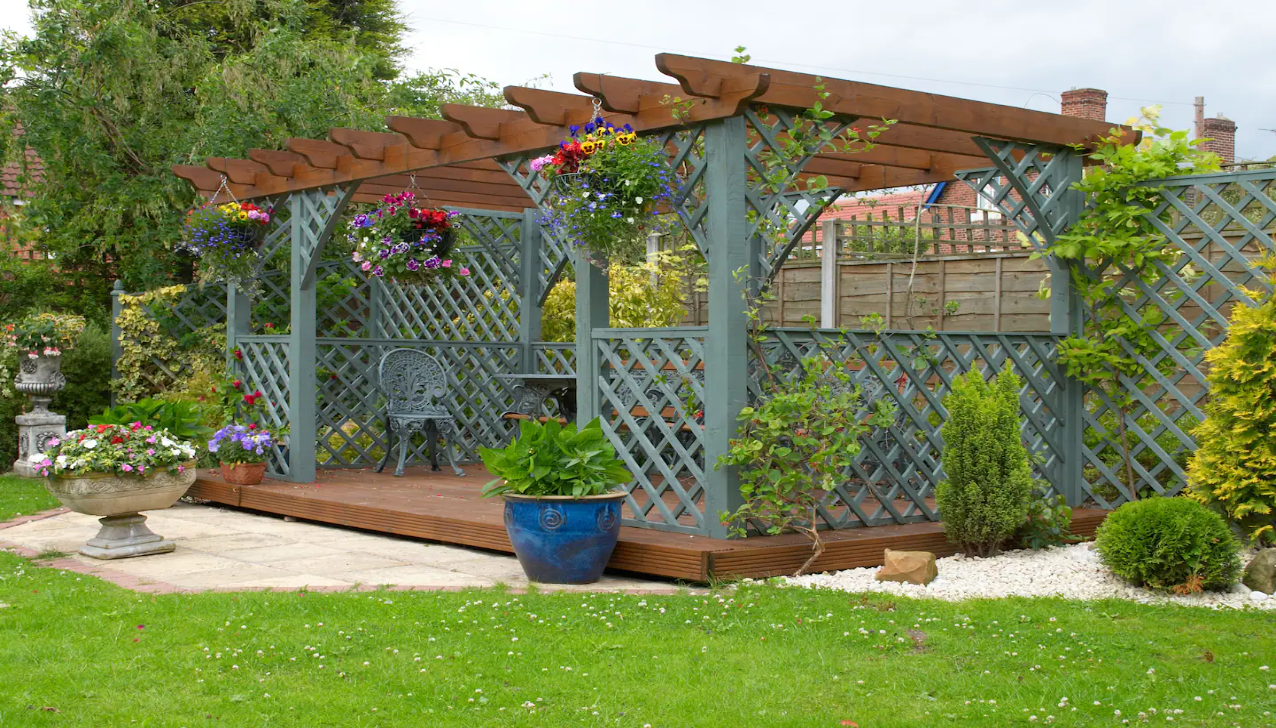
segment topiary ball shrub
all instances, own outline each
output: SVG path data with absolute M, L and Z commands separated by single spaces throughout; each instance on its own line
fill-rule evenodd
M 1111 513 L 1097 531 L 1096 546 L 1104 564 L 1118 576 L 1135 585 L 1182 594 L 1196 593 L 1205 590 L 1225 590 L 1237 582 L 1241 569 L 1239 554 L 1240 545 L 1221 516 L 1195 501 L 1179 497 L 1158 497 L 1127 503 Z

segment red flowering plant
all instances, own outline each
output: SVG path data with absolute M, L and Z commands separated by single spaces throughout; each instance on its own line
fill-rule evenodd
M 127 425 L 100 424 L 67 433 L 64 437 L 51 439 L 42 461 L 36 464 L 42 475 L 49 477 L 74 477 L 92 473 L 142 476 L 155 471 L 183 472 L 194 465 L 197 450 L 191 443 L 178 439 L 167 430 L 134 422 Z
M 250 431 L 255 431 L 268 426 L 277 438 L 287 434 L 287 427 L 272 427 L 269 407 L 275 404 L 262 391 L 230 370 L 211 386 L 208 394 L 204 396 L 204 401 L 221 409 L 221 421 L 231 425 L 243 425 Z
M 456 234 L 458 213 L 441 209 L 425 209 L 414 207 L 415 193 L 407 189 L 398 195 L 386 195 L 380 208 L 371 212 L 357 214 L 350 222 L 347 238 L 352 248 L 351 258 L 369 276 L 388 277 L 400 283 L 413 284 L 434 284 L 470 274 L 469 269 L 455 261 L 452 255 Z
M 583 126 L 570 126 L 571 138 L 562 141 L 554 153 L 531 160 L 531 171 L 553 180 L 555 187 L 549 204 L 550 212 L 541 220 L 560 240 L 587 249 L 593 262 L 603 268 L 612 262 L 636 264 L 645 258 L 647 237 L 662 230 L 661 210 L 667 208 L 677 185 L 676 177 L 668 164 L 666 150 L 656 141 L 639 138 L 630 125 L 619 128 L 599 116 Z

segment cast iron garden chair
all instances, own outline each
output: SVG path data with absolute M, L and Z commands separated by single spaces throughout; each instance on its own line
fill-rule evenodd
M 444 370 L 436 359 L 418 350 L 401 348 L 388 352 L 382 357 L 378 369 L 380 387 L 387 400 L 385 413 L 387 442 L 386 453 L 376 472 L 381 472 L 387 463 L 397 436 L 399 449 L 398 463 L 394 475 L 402 476 L 413 433 L 421 432 L 428 442 L 432 471 L 438 471 L 437 452 L 438 441 L 442 437 L 449 463 L 457 477 L 465 474 L 456 464 L 454 454 L 454 439 L 458 434 L 454 417 L 447 407 L 436 402 L 446 395 L 446 378 Z

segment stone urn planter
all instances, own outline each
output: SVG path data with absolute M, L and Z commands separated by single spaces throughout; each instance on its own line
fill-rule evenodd
M 138 512 L 170 508 L 190 487 L 198 474 L 193 461 L 185 464 L 183 472 L 155 471 L 141 476 L 106 473 L 89 473 L 64 477 L 48 477 L 47 487 L 66 507 L 76 512 L 100 517 L 101 531 L 78 551 L 84 555 L 102 559 L 113 559 L 169 552 L 175 550 L 175 544 L 150 530 L 145 524 L 146 517 Z
M 522 568 L 530 580 L 543 583 L 564 584 L 588 584 L 599 580 L 617 543 L 620 530 L 620 513 L 625 491 L 578 498 L 567 496 L 526 496 L 510 493 L 504 494 L 504 520 L 509 538 Z
M 262 482 L 267 464 L 263 463 L 220 463 L 220 470 L 222 478 L 228 483 L 243 485 L 254 485 Z
M 66 417 L 49 411 L 48 407 L 54 394 L 65 387 L 65 377 L 60 371 L 62 357 L 41 355 L 34 357 L 24 356 L 20 358 L 17 375 L 14 381 L 15 391 L 32 396 L 32 410 L 15 418 L 19 431 L 18 459 L 13 464 L 13 473 L 27 477 L 36 477 L 40 474 L 33 462 L 38 461 L 48 446 L 49 441 L 64 436 Z

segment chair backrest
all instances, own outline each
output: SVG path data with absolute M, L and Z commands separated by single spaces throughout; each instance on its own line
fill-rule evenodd
M 400 348 L 388 352 L 382 357 L 378 369 L 378 377 L 381 389 L 388 400 L 388 410 L 391 415 L 410 415 L 447 416 L 449 412 L 445 406 L 435 404 L 435 399 L 446 395 L 446 379 L 443 366 L 433 357 L 415 349 Z

